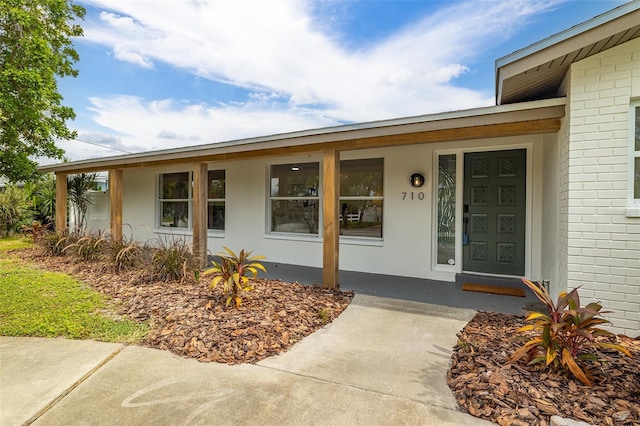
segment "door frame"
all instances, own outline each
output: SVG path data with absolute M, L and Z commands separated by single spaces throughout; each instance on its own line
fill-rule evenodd
M 462 236 L 463 232 L 464 154 L 469 153 L 496 151 L 505 151 L 521 149 L 526 149 L 526 161 L 525 240 L 525 277 L 532 277 L 533 229 L 534 207 L 534 196 L 539 197 L 533 190 L 534 178 L 534 142 L 523 143 L 479 146 L 472 146 L 463 148 L 434 150 L 432 165 L 433 192 L 432 215 L 433 220 L 431 237 L 432 256 L 431 267 L 433 271 L 444 272 L 450 272 L 455 278 L 455 273 L 468 272 L 477 275 L 482 275 L 508 277 L 514 277 L 509 275 L 492 274 L 464 271 L 463 266 L 463 253 Z M 437 253 L 438 245 L 437 236 L 438 222 L 437 205 L 438 156 L 456 153 L 456 207 L 455 212 L 456 216 L 455 225 L 455 265 L 443 265 L 437 263 Z

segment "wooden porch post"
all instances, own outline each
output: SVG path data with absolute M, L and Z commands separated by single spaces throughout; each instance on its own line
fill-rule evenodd
M 206 267 L 207 263 L 207 203 L 208 181 L 208 167 L 206 163 L 197 163 L 193 170 L 193 237 L 193 252 L 199 260 L 201 267 Z
M 63 173 L 56 173 L 56 201 L 55 228 L 56 232 L 63 232 L 68 229 L 67 222 L 67 175 Z
M 110 208 L 110 230 L 112 241 L 122 241 L 122 233 L 123 225 L 122 221 L 123 199 L 123 187 L 122 183 L 123 171 L 120 169 L 109 170 L 109 186 Z
M 339 187 L 340 165 L 340 152 L 334 149 L 329 149 L 324 151 L 323 162 L 323 180 L 322 184 L 323 196 L 323 287 L 336 289 L 339 288 L 338 276 L 339 274 Z

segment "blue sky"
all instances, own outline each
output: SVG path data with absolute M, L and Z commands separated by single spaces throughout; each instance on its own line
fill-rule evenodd
M 209 143 L 343 124 L 458 110 L 494 104 L 494 60 L 625 3 L 617 0 L 518 0 L 414 1 L 276 0 L 263 1 L 153 0 L 78 0 L 88 11 L 82 26 L 86 35 L 73 41 L 81 59 L 76 65 L 80 73 L 77 78 L 65 78 L 58 83 L 65 105 L 73 107 L 78 117 L 68 125 L 78 131 L 78 140 L 59 143 L 73 160 Z

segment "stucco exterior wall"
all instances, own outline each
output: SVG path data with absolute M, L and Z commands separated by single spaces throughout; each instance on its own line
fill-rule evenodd
M 341 160 L 361 158 L 384 158 L 384 185 L 383 240 L 341 238 L 340 251 L 340 269 L 347 270 L 453 281 L 461 265 L 434 267 L 434 255 L 435 243 L 432 238 L 434 223 L 434 182 L 438 175 L 433 166 L 437 153 L 473 151 L 525 148 L 530 150 L 529 166 L 533 172 L 529 183 L 530 197 L 529 223 L 531 240 L 528 248 L 527 275 L 534 279 L 541 279 L 541 249 L 542 199 L 543 135 L 526 136 L 419 145 L 341 152 Z M 322 236 L 273 234 L 267 232 L 268 188 L 268 171 L 271 164 L 322 161 L 321 154 L 299 156 L 288 156 L 215 163 L 209 164 L 209 170 L 224 169 L 226 173 L 226 219 L 224 232 L 209 232 L 208 249 L 214 253 L 227 246 L 235 250 L 245 248 L 266 256 L 268 261 L 317 267 L 322 267 Z M 157 228 L 157 189 L 159 173 L 190 171 L 188 166 L 176 166 L 169 168 L 126 169 L 123 175 L 123 212 L 124 234 L 128 235 L 130 225 L 136 239 L 143 240 L 178 237 L 191 240 L 191 229 Z M 418 189 L 409 186 L 409 175 L 420 171 L 426 178 L 425 186 Z M 413 201 L 408 196 L 403 200 L 402 192 L 416 192 Z M 419 200 L 417 192 L 424 192 L 424 197 Z M 460 169 L 460 189 L 462 184 Z
M 90 232 L 108 232 L 110 224 L 109 213 L 110 204 L 109 199 L 109 193 L 105 191 L 89 191 L 88 196 L 92 203 L 88 206 L 87 213 L 87 230 Z
M 560 197 L 561 249 L 559 275 L 560 282 L 570 288 L 582 286 L 580 293 L 586 301 L 601 301 L 605 308 L 615 311 L 607 316 L 612 320 L 614 331 L 634 336 L 640 333 L 640 218 L 627 216 L 630 130 L 629 109 L 631 100 L 640 98 L 640 38 L 580 61 L 572 66 L 568 110 L 568 140 L 560 143 Z M 563 270 L 566 265 L 566 278 Z
M 157 183 L 153 173 L 147 169 L 125 169 L 123 173 L 123 197 L 122 201 L 123 205 L 123 236 L 126 238 L 130 237 L 133 232 L 133 239 L 144 240 L 158 239 L 159 235 L 154 232 L 156 213 Z M 172 169 L 167 169 L 168 173 Z

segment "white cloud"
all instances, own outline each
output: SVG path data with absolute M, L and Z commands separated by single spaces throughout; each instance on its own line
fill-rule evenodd
M 127 49 L 126 47 L 117 46 L 113 48 L 114 57 L 119 60 L 133 63 L 140 66 L 144 68 L 153 68 L 153 63 L 149 59 L 138 53 Z
M 87 4 L 104 9 L 99 21 L 88 21 L 85 26 L 85 40 L 108 46 L 116 59 L 149 68 L 155 63 L 162 62 L 202 77 L 252 89 L 254 93 L 242 104 L 221 104 L 213 106 L 167 99 L 148 101 L 124 94 L 92 99 L 94 121 L 121 134 L 124 145 L 143 145 L 154 149 L 199 141 L 203 143 L 331 125 L 347 121 L 357 122 L 475 107 L 493 103 L 493 94 L 455 86 L 455 79 L 470 70 L 468 62 L 489 44 L 504 39 L 528 18 L 552 8 L 560 0 L 537 0 L 472 1 L 456 3 L 411 24 L 384 40 L 355 50 L 333 35 L 324 16 L 314 16 L 312 4 L 301 1 L 215 1 L 177 2 L 173 0 L 142 1 L 86 0 Z
M 284 109 L 278 104 L 267 104 L 263 102 L 252 102 L 237 106 L 225 105 L 214 107 L 198 104 L 180 103 L 168 100 L 146 102 L 140 98 L 131 96 L 119 96 L 108 99 L 95 97 L 91 99 L 95 122 L 103 127 L 113 129 L 126 129 L 126 133 L 121 133 L 118 138 L 120 142 L 118 148 L 137 152 L 145 150 L 173 148 L 183 146 L 224 141 L 248 137 L 259 136 L 303 129 L 324 127 L 336 124 L 333 120 L 323 117 L 314 110 L 302 108 Z

